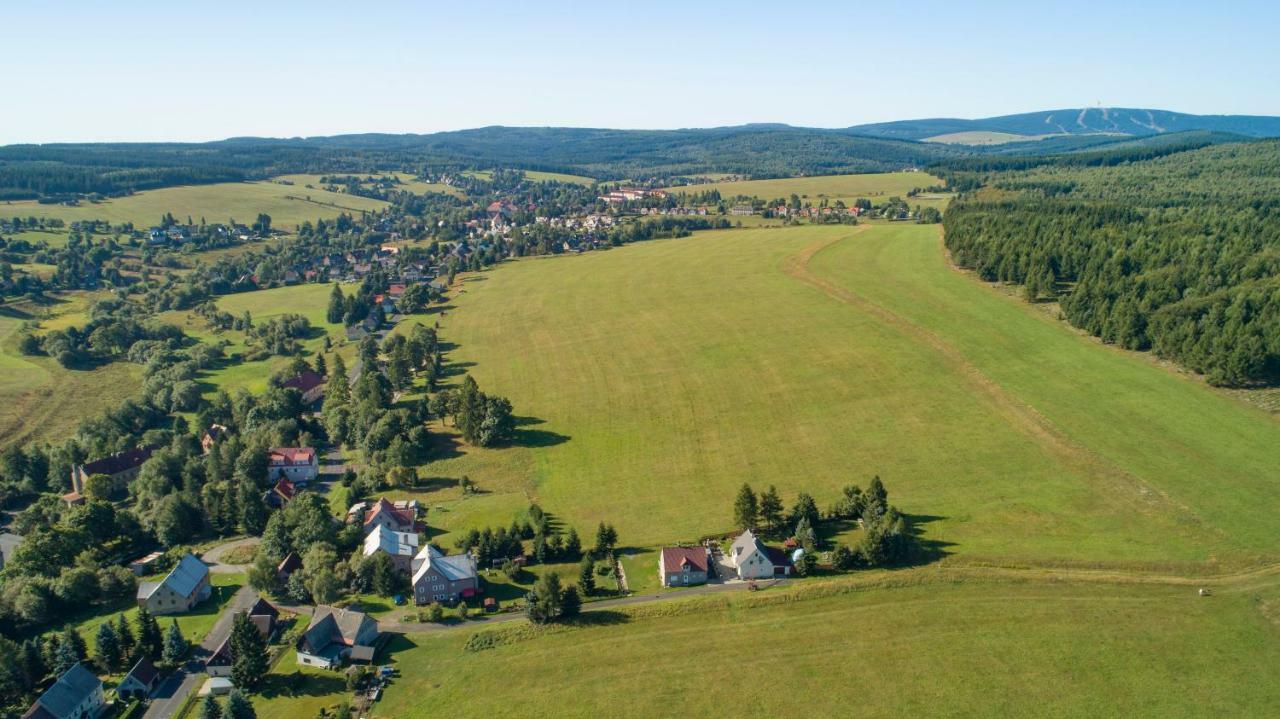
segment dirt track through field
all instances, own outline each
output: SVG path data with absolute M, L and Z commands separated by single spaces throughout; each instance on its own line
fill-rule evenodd
M 1112 496 L 1123 499 L 1140 512 L 1176 515 L 1181 521 L 1221 534 L 1221 530 L 1206 524 L 1186 506 L 1176 502 L 1162 491 L 1119 467 L 1106 458 L 1072 440 L 1048 419 L 1031 407 L 1020 401 L 976 366 L 959 350 L 935 332 L 811 270 L 810 262 L 820 252 L 836 244 L 875 230 L 874 225 L 862 225 L 848 234 L 815 242 L 783 261 L 781 268 L 784 273 L 819 290 L 834 300 L 854 307 L 937 352 L 945 362 L 968 387 L 1010 425 L 1078 475 L 1105 485 L 1101 488 Z

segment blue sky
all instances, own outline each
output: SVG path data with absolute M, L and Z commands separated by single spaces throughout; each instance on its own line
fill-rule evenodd
M 418 1 L 205 2 L 6 0 L 0 11 L 0 65 L 6 90 L 0 104 L 0 143 L 105 140 L 203 140 L 245 135 L 290 136 L 367 132 L 426 132 L 497 124 L 670 128 L 770 122 L 826 127 L 922 117 L 975 117 L 1089 105 L 1148 107 L 1199 113 L 1280 114 L 1280 8 L 1271 3 L 1106 2 L 1040 3 L 883 2 L 733 3 L 670 2 L 596 3 L 543 0 L 515 3 Z

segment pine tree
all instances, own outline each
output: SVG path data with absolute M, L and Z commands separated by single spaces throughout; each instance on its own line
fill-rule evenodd
M 230 648 L 233 659 L 231 673 L 233 684 L 243 690 L 250 690 L 258 686 L 268 670 L 268 656 L 265 642 L 261 634 L 245 612 L 240 612 L 235 615 L 230 640 Z
M 211 693 L 206 695 L 201 704 L 197 719 L 222 719 L 222 714 L 221 709 L 215 697 Z
M 165 663 L 176 666 L 185 658 L 188 650 L 188 643 L 174 619 L 166 632 L 162 658 Z
M 314 369 L 316 373 L 322 377 L 326 375 L 327 371 L 324 356 L 322 353 L 317 352 L 314 361 Z
M 571 527 L 568 532 L 564 547 L 564 552 L 566 559 L 573 561 L 579 559 L 582 554 L 581 541 L 576 529 Z
M 239 689 L 233 688 L 228 695 L 223 715 L 224 719 L 256 719 L 256 713 L 252 704 Z
M 69 626 L 63 631 L 61 639 L 62 645 L 71 647 L 77 662 L 86 660 L 88 655 L 87 644 L 77 629 Z
M 131 661 L 134 657 L 134 653 L 136 649 L 136 641 L 131 627 L 124 614 L 122 613 L 118 615 L 116 622 L 116 630 L 123 658 Z
M 594 562 L 588 557 L 584 557 L 580 562 L 578 583 L 584 596 L 590 596 L 594 593 L 596 588 L 594 576 Z
M 138 616 L 138 637 L 137 642 L 139 656 L 155 661 L 159 659 L 163 650 L 163 640 L 161 631 L 157 621 L 146 608 L 140 608 Z
M 744 529 L 751 529 L 755 527 L 759 513 L 759 509 L 756 495 L 748 484 L 744 483 L 738 493 L 734 503 L 734 520 L 737 527 Z
M 349 400 L 350 394 L 349 380 L 346 365 L 340 354 L 336 354 L 333 360 L 328 377 L 325 393 L 325 406 L 327 407 L 331 404 L 344 404 Z
M 96 635 L 96 659 L 101 668 L 108 672 L 114 672 L 122 663 L 122 653 L 119 636 L 112 622 L 108 621 L 101 623 Z
M 572 618 L 578 616 L 581 610 L 582 600 L 577 590 L 574 586 L 570 585 L 563 590 L 561 600 L 560 618 Z
M 327 322 L 331 324 L 337 324 L 342 323 L 346 308 L 346 300 L 338 284 L 335 283 L 331 292 L 327 309 L 326 318 Z
M 48 673 L 48 667 L 45 661 L 43 643 L 40 637 L 36 636 L 24 642 L 21 648 L 22 655 L 20 659 L 24 674 L 32 684 L 40 684 Z
M 759 519 L 769 531 L 775 531 L 783 524 L 783 505 L 775 485 L 770 485 L 769 489 L 760 497 L 759 506 Z
M 77 655 L 74 645 L 65 641 L 60 641 L 55 651 L 52 667 L 54 674 L 59 676 L 67 671 L 73 666 L 81 660 Z

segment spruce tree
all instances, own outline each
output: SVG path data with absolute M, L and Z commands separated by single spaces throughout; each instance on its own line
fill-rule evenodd
M 784 507 L 775 485 L 770 485 L 769 489 L 760 497 L 759 506 L 759 519 L 768 530 L 775 532 L 782 523 Z
M 346 300 L 338 284 L 335 283 L 330 294 L 329 302 L 326 315 L 327 322 L 331 324 L 338 324 L 342 322 L 346 307 Z
M 224 719 L 256 719 L 257 716 L 252 704 L 239 689 L 233 688 L 228 695 L 223 715 Z
M 96 660 L 103 670 L 112 672 L 121 666 L 123 656 L 118 633 L 111 621 L 105 621 L 100 626 L 96 635 Z
M 579 585 L 583 596 L 590 596 L 594 594 L 596 587 L 594 577 L 594 563 L 589 557 L 585 557 L 580 561 L 579 574 Z
M 124 614 L 120 613 L 116 620 L 116 632 L 121 649 L 122 657 L 127 660 L 133 660 L 136 647 L 136 641 L 131 627 Z
M 232 680 L 235 686 L 243 690 L 250 690 L 258 686 L 268 670 L 268 655 L 264 638 L 250 619 L 246 611 L 235 614 L 230 640 L 230 646 L 232 657 Z
M 756 525 L 759 512 L 759 507 L 756 495 L 749 485 L 744 482 L 737 495 L 734 504 L 734 519 L 736 526 L 742 529 L 753 529 Z
M 198 714 L 198 719 L 222 719 L 222 714 L 221 709 L 216 699 L 211 692 L 205 695 L 205 697 L 200 706 L 200 710 Z
M 138 638 L 137 642 L 139 655 L 155 661 L 160 658 L 163 650 L 163 639 L 161 630 L 156 620 L 146 608 L 140 608 L 138 616 Z
M 188 649 L 188 643 L 174 618 L 166 632 L 162 658 L 165 663 L 176 666 L 185 659 Z

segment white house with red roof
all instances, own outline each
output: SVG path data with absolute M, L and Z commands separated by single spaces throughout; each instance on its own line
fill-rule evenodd
M 384 498 L 380 498 L 371 509 L 366 510 L 364 517 L 363 528 L 366 534 L 381 527 L 395 532 L 408 533 L 416 533 L 419 529 L 415 510 L 406 507 L 402 509 L 397 507 L 391 502 Z
M 302 399 L 305 404 L 310 405 L 318 401 L 323 397 L 325 389 L 325 381 L 321 375 L 311 370 L 307 370 L 281 383 L 281 388 L 296 389 L 302 395 Z
M 304 484 L 313 480 L 318 476 L 318 460 L 316 450 L 311 447 L 276 447 L 268 449 L 268 478 L 272 480 L 287 479 L 296 484 Z

